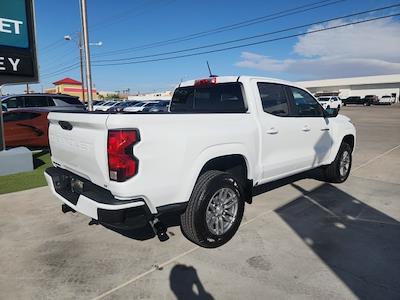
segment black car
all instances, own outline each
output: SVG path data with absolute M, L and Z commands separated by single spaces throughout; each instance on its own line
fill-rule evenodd
M 345 99 L 342 99 L 343 105 L 345 106 L 349 104 L 355 104 L 359 105 L 370 106 L 373 102 L 371 98 L 362 98 L 358 96 L 352 96 Z
M 371 103 L 368 105 L 375 104 L 379 104 L 379 97 L 375 95 L 366 95 L 364 98 L 365 103 Z
M 1 103 L 6 107 L 8 111 L 16 109 L 33 108 L 45 108 L 51 110 L 85 110 L 85 107 L 78 97 L 74 97 L 69 95 L 61 94 L 41 94 L 25 94 L 8 96 L 1 99 Z

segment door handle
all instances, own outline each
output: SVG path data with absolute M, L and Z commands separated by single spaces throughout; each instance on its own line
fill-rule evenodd
M 305 125 L 301 130 L 305 132 L 309 132 L 311 130 L 309 126 L 307 125 Z
M 329 131 L 331 129 L 327 128 L 322 128 L 321 131 Z
M 268 133 L 266 134 L 277 134 L 279 131 L 274 127 L 269 128 L 266 132 Z

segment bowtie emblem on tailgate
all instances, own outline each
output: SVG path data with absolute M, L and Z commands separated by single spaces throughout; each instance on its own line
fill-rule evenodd
M 62 129 L 67 130 L 72 130 L 73 127 L 72 124 L 66 121 L 60 121 L 58 122 Z

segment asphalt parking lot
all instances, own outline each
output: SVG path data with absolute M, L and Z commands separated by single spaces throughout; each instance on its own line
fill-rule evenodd
M 59 202 L 51 194 L 47 187 L 0 196 L 0 298 L 5 299 L 92 299 L 274 299 L 303 298 L 368 299 L 400 299 L 400 106 L 345 107 L 341 112 L 351 118 L 359 133 L 351 176 L 346 183 L 337 186 L 319 181 L 319 172 L 311 172 L 257 189 L 253 204 L 246 206 L 245 216 L 237 235 L 226 245 L 217 249 L 202 249 L 189 242 L 182 235 L 178 226 L 169 228 L 170 239 L 162 244 L 148 229 L 131 232 L 116 232 L 99 225 L 88 226 L 89 219 L 79 214 L 62 214 Z

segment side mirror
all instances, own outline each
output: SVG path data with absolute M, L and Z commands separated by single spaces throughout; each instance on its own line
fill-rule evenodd
M 324 113 L 324 117 L 327 118 L 333 118 L 337 116 L 339 112 L 340 111 L 336 108 L 329 108 L 325 109 Z

